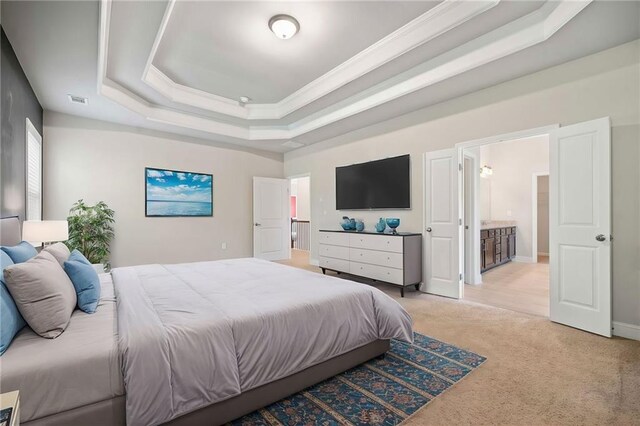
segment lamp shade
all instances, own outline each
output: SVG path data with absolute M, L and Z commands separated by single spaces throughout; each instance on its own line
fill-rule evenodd
M 66 220 L 48 220 L 44 221 L 27 221 L 23 222 L 23 240 L 35 242 L 53 242 L 66 241 L 68 238 L 68 224 Z

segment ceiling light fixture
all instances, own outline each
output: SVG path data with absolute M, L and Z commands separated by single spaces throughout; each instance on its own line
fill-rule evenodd
M 291 16 L 283 14 L 281 14 L 272 17 L 269 21 L 269 27 L 274 34 L 279 38 L 284 40 L 292 38 L 299 30 L 300 26 L 297 20 Z
M 250 102 L 251 100 L 252 99 L 246 96 L 241 96 L 239 99 L 241 104 L 246 104 Z

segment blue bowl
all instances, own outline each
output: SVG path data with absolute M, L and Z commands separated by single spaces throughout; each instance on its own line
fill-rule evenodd
M 343 230 L 347 231 L 351 229 L 350 223 L 348 222 L 341 222 L 340 224 L 343 229 Z
M 395 230 L 400 224 L 400 219 L 398 218 L 387 218 L 386 221 L 387 226 L 392 229 Z

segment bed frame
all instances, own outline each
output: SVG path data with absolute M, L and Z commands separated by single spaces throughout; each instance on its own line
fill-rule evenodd
M 388 340 L 377 340 L 366 345 L 289 376 L 253 389 L 229 399 L 202 408 L 174 419 L 166 424 L 172 426 L 221 425 L 261 408 L 374 358 L 383 355 L 388 351 L 390 344 Z M 63 426 L 91 424 L 93 426 L 125 426 L 125 396 L 120 396 L 115 398 L 23 423 L 24 426 Z M 21 395 L 24 399 L 29 395 Z
M 376 357 L 383 355 L 389 350 L 390 344 L 388 340 L 376 340 L 366 345 L 313 366 L 289 376 L 247 391 L 229 399 L 202 408 L 179 417 L 166 424 L 172 426 L 220 425 L 245 415 L 338 374 Z M 126 397 L 122 395 L 114 398 L 22 423 L 25 426 L 62 426 L 90 424 L 94 426 L 126 426 L 125 405 Z M 0 218 L 0 245 L 15 245 L 21 241 L 20 224 L 18 217 Z M 21 399 L 30 396 L 20 394 Z

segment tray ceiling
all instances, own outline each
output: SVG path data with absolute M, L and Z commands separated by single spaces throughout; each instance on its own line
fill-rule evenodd
M 45 108 L 192 136 L 223 143 L 279 152 L 290 150 L 298 143 L 310 144 L 554 65 L 611 47 L 640 37 L 637 21 L 640 8 L 637 2 L 545 1 L 501 2 L 497 0 L 421 2 L 224 2 L 142 1 L 104 2 L 2 2 L 3 24 L 36 91 Z M 279 13 L 289 13 L 300 21 L 301 31 L 290 40 L 279 40 L 267 29 L 268 18 Z M 93 67 L 92 83 L 87 76 L 69 82 L 63 87 L 51 87 L 52 78 L 66 81 L 62 74 L 71 72 L 59 58 L 83 56 L 82 77 Z M 61 91 L 90 97 L 90 105 L 83 110 L 61 103 Z M 67 45 L 45 38 L 43 27 L 62 37 L 74 35 L 80 39 Z M 246 95 L 253 100 L 245 105 L 237 100 Z M 86 89 L 93 84 L 98 97 Z M 44 73 L 43 66 L 55 72 Z M 91 38 L 99 47 L 91 47 Z

